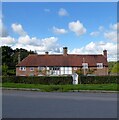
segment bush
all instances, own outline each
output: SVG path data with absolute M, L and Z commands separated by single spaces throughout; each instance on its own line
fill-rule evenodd
M 70 76 L 40 76 L 36 77 L 32 76 L 27 77 L 25 76 L 3 76 L 2 79 L 3 84 L 4 82 L 17 83 L 33 84 L 44 84 L 48 85 L 52 84 L 56 85 L 59 84 L 57 85 L 64 84 L 72 84 L 72 77 Z
M 115 84 L 119 83 L 119 76 L 80 76 L 79 78 L 79 82 L 82 84 L 104 84 L 113 83 L 117 83 Z

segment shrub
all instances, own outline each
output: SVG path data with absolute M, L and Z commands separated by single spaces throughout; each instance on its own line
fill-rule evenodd
M 102 84 L 115 83 L 119 83 L 119 76 L 80 76 L 79 78 L 79 82 L 81 82 L 81 84 Z
M 55 85 L 60 84 L 72 84 L 72 77 L 70 76 L 40 76 L 36 77 L 32 76 L 27 77 L 25 76 L 5 76 L 3 77 L 2 78 L 2 82 L 9 82 L 18 83 L 33 84 L 44 84 L 48 85 L 53 84 Z

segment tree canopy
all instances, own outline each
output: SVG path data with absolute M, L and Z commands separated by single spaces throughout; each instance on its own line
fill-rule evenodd
M 13 73 L 13 70 L 15 75 L 15 70 L 16 66 L 18 63 L 18 56 L 20 53 L 20 60 L 22 60 L 30 54 L 37 54 L 35 52 L 30 50 L 30 51 L 25 50 L 27 49 L 19 48 L 21 49 L 16 48 L 14 51 L 11 47 L 7 46 L 2 46 L 0 47 L 0 51 L 2 54 L 2 71 L 4 75 L 5 73 L 5 75 L 11 72 L 12 71 Z

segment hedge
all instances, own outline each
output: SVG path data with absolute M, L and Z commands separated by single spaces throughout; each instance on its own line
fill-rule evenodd
M 117 83 L 115 84 L 119 83 L 119 76 L 80 76 L 79 79 L 79 83 L 84 84 L 104 84 L 113 83 Z
M 24 76 L 2 76 L 2 80 L 3 84 L 5 82 L 18 83 L 33 84 L 44 84 L 48 85 L 52 84 L 56 85 L 67 84 L 72 84 L 72 80 L 73 80 L 71 76 L 37 76 L 39 77 L 31 76 L 28 77 Z M 119 83 L 119 76 L 79 76 L 79 85 L 80 83 L 83 84 L 108 84 L 115 83 L 115 84 Z
M 2 82 L 5 83 L 3 82 L 18 83 L 33 84 L 44 84 L 48 85 L 53 84 L 55 85 L 60 84 L 58 85 L 63 84 L 72 84 L 72 77 L 70 76 L 49 76 L 51 77 L 47 76 L 40 76 L 36 77 L 32 76 L 27 77 L 25 76 L 5 76 L 3 77 L 2 78 Z

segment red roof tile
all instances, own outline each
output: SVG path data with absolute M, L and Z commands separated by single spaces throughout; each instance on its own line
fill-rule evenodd
M 27 66 L 25 67 L 31 66 L 35 66 L 33 67 L 38 66 L 68 66 L 66 67 L 70 66 L 74 66 L 74 67 L 78 66 L 82 66 L 83 61 L 84 62 L 88 63 L 88 66 L 98 66 L 95 64 L 99 63 L 103 63 L 104 66 L 108 66 L 107 60 L 104 56 L 100 54 L 101 55 L 83 55 L 67 54 L 69 55 L 64 56 L 66 55 L 29 55 L 18 64 L 17 66 Z

